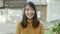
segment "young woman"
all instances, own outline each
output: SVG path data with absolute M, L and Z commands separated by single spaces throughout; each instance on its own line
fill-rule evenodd
M 44 34 L 43 26 L 39 20 L 37 18 L 36 9 L 34 3 L 30 2 L 29 2 L 25 4 L 23 17 L 22 21 L 18 22 L 16 29 L 16 33 L 14 34 Z

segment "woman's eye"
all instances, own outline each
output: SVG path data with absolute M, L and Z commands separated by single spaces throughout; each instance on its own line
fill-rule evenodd
M 30 10 L 33 11 L 33 9 Z
M 30 10 L 33 11 L 35 9 L 31 8 Z
M 26 9 L 26 11 L 29 11 L 29 9 Z

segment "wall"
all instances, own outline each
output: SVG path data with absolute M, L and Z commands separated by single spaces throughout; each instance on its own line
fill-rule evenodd
M 47 17 L 47 5 L 40 5 L 42 6 L 38 5 L 36 7 L 37 10 L 41 10 L 41 14 L 42 12 L 41 16 L 41 20 L 46 21 L 47 19 L 46 15 Z
M 60 19 L 60 0 L 50 0 L 50 2 L 48 2 L 47 9 L 47 21 L 51 21 L 55 20 Z

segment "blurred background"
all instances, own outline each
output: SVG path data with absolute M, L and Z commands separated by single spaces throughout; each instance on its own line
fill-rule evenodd
M 43 21 L 44 29 L 44 34 L 53 34 L 50 29 L 51 29 L 51 27 L 52 25 L 57 23 L 60 22 L 60 0 L 0 0 L 0 34 L 14 34 L 15 33 L 16 25 L 17 22 L 22 20 L 23 11 L 23 7 L 25 3 L 30 1 L 34 3 L 37 11 L 37 15 L 39 20 L 41 20 L 42 23 Z

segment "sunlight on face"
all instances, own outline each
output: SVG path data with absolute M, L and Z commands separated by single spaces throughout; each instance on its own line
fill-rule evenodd
M 33 8 L 28 5 L 26 5 L 25 14 L 28 19 L 32 19 L 34 15 L 35 12 Z

